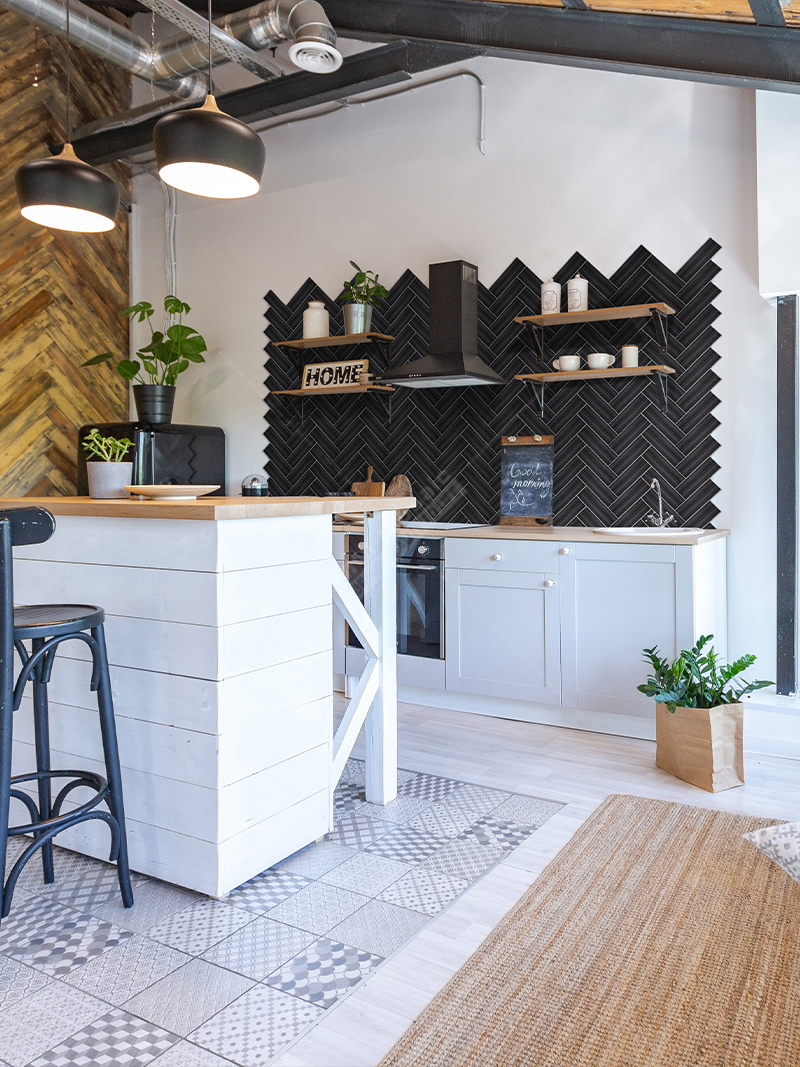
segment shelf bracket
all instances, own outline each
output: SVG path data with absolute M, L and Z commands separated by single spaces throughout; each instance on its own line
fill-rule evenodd
M 387 426 L 391 425 L 393 393 L 389 393 L 375 392 L 385 408 L 386 414 L 386 422 Z
M 392 370 L 391 341 L 383 341 L 374 337 L 370 339 L 371 345 L 375 350 L 384 364 L 384 370 Z
M 541 365 L 545 363 L 544 344 L 544 329 L 531 323 L 525 324 L 533 349 L 538 361 Z
M 667 317 L 660 310 L 653 308 L 651 311 L 651 320 L 660 348 L 660 354 L 666 357 L 668 353 L 667 330 Z
M 538 408 L 539 417 L 544 418 L 544 397 L 545 387 L 544 382 L 540 382 L 533 380 L 527 379 L 525 384 L 529 387 Z
M 668 404 L 668 376 L 662 373 L 655 372 L 652 376 L 658 390 L 659 404 L 661 410 L 663 414 L 667 414 Z

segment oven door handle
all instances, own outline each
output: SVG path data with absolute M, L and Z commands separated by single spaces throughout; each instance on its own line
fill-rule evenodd
M 438 564 L 426 565 L 410 564 L 398 563 L 396 565 L 397 569 L 417 570 L 424 571 L 434 571 L 438 569 Z

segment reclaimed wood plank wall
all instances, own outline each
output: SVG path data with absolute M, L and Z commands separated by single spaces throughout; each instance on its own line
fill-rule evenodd
M 76 493 L 77 430 L 86 422 L 124 421 L 128 412 L 128 385 L 108 366 L 82 370 L 79 364 L 91 355 L 109 350 L 122 355 L 128 351 L 128 325 L 117 316 L 128 303 L 128 216 L 122 205 L 113 231 L 85 235 L 41 228 L 20 217 L 13 178 L 19 164 L 48 155 L 48 145 L 64 142 L 66 43 L 56 35 L 39 33 L 40 85 L 33 87 L 35 26 L 13 14 L 0 11 L 0 122 L 3 164 L 0 173 L 0 496 L 67 495 Z M 87 52 L 71 48 L 73 121 L 75 125 L 130 107 L 130 76 Z M 129 182 L 125 167 L 104 168 L 118 182 L 122 198 L 129 201 Z M 109 10 L 104 12 L 122 22 L 122 17 Z

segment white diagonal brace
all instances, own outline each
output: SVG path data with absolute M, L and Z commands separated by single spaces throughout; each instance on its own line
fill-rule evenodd
M 378 628 L 350 584 L 338 563 L 331 556 L 331 578 L 334 601 L 354 631 L 369 655 L 379 657 L 379 639 Z
M 338 782 L 364 723 L 378 689 L 379 681 L 379 667 L 377 658 L 371 657 L 367 659 L 365 667 L 334 738 L 334 754 L 332 770 L 332 782 Z

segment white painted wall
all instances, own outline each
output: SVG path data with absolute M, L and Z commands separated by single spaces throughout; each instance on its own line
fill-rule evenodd
M 179 388 L 178 419 L 222 425 L 228 438 L 230 488 L 264 463 L 264 294 L 271 288 L 286 300 L 309 275 L 333 295 L 348 275 L 350 258 L 379 271 L 389 285 L 409 266 L 426 282 L 428 263 L 460 256 L 479 265 L 482 280 L 489 285 L 516 255 L 545 277 L 578 250 L 609 274 L 641 243 L 675 270 L 710 236 L 719 242 L 719 398 L 719 524 L 732 528 L 729 556 L 729 653 L 756 652 L 762 677 L 774 671 L 775 533 L 775 408 L 774 311 L 758 292 L 755 94 L 751 91 L 514 61 L 485 59 L 470 63 L 487 85 L 487 152 L 477 151 L 477 86 L 469 78 L 264 132 L 268 161 L 260 194 L 248 201 L 219 203 L 179 194 L 178 245 L 180 293 L 210 344 L 208 365 L 188 373 Z M 132 297 L 158 300 L 163 293 L 163 197 L 156 181 L 146 175 L 134 181 L 138 250 Z
M 774 296 L 800 291 L 800 200 L 797 193 L 800 188 L 800 98 L 792 94 L 756 91 L 759 273 L 759 283 L 762 294 Z

